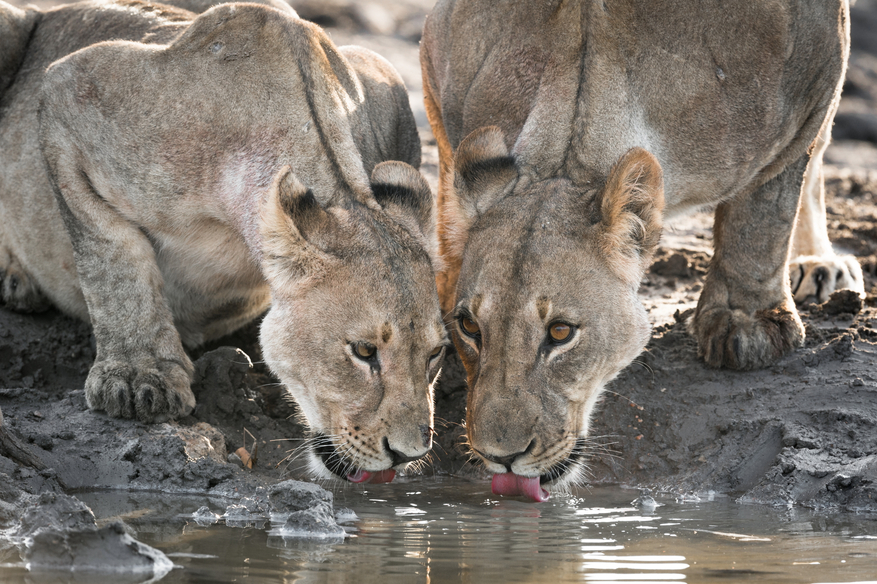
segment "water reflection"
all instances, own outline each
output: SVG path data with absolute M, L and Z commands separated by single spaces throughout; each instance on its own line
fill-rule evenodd
M 661 499 L 653 505 L 630 504 L 638 494 L 620 489 L 593 489 L 579 497 L 555 498 L 541 505 L 492 496 L 489 483 L 429 479 L 336 490 L 336 506 L 349 508 L 348 538 L 342 542 L 318 542 L 280 536 L 254 523 L 241 522 L 239 527 L 195 521 L 191 514 L 203 506 L 221 512 L 224 502 L 195 497 L 171 499 L 156 494 L 95 493 L 84 497 L 100 519 L 122 518 L 136 530 L 139 539 L 164 551 L 179 567 L 163 578 L 161 583 L 229 582 L 234 581 L 292 583 L 373 582 L 437 583 L 578 582 L 700 582 L 709 580 L 775 582 L 872 582 L 877 558 L 877 524 L 871 516 L 821 515 L 798 509 L 773 509 L 735 504 L 725 499 Z M 78 580 L 59 575 L 52 581 L 8 567 L 0 569 L 0 582 L 72 582 Z

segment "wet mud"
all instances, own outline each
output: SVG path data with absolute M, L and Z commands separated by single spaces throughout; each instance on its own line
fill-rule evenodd
M 609 386 L 592 424 L 589 482 L 615 483 L 695 496 L 713 492 L 731 495 L 742 502 L 877 512 L 877 26 L 877 0 L 859 0 L 853 12 L 853 54 L 833 143 L 827 154 L 826 189 L 830 234 L 838 249 L 857 255 L 865 273 L 868 296 L 862 303 L 841 292 L 824 304 L 800 308 L 807 332 L 806 346 L 765 370 L 744 373 L 709 369 L 698 359 L 695 342 L 686 332 L 685 320 L 696 302 L 711 255 L 711 215 L 702 212 L 669 227 L 640 293 L 656 328 L 645 352 Z M 208 494 L 226 502 L 225 512 L 201 511 L 203 521 L 263 521 L 285 504 L 285 532 L 341 538 L 328 492 L 317 487 L 289 486 L 307 502 L 277 503 L 271 487 L 289 478 L 310 479 L 299 448 L 305 435 L 294 405 L 262 362 L 257 340 L 258 322 L 193 354 L 196 370 L 193 388 L 198 404 L 192 415 L 173 423 L 146 425 L 87 410 L 82 387 L 95 353 L 90 326 L 52 310 L 36 315 L 17 314 L 0 306 L 0 409 L 3 415 L 0 448 L 0 529 L 7 530 L 2 555 L 20 553 L 39 563 L 41 551 L 16 545 L 34 522 L 47 545 L 66 546 L 67 558 L 94 558 L 88 541 L 113 541 L 134 570 L 161 565 L 161 558 L 131 542 L 124 525 L 97 527 L 88 508 L 74 497 L 78 490 L 101 488 Z M 423 111 L 417 54 L 420 24 L 431 3 L 421 0 L 390 3 L 335 2 L 292 2 L 302 15 L 324 25 L 337 44 L 360 43 L 386 56 L 399 70 L 410 90 L 425 149 L 423 170 L 434 188 L 437 182 L 437 151 Z M 480 474 L 463 447 L 466 392 L 464 371 L 453 353 L 446 360 L 436 395 L 436 440 L 425 474 Z M 63 534 L 75 531 L 92 534 L 75 550 Z M 35 507 L 46 510 L 42 516 L 27 515 Z M 63 522 L 53 512 L 69 512 Z

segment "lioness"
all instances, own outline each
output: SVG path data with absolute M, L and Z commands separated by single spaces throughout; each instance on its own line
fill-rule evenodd
M 667 218 L 715 203 L 715 254 L 690 328 L 708 365 L 746 370 L 766 366 L 802 343 L 804 332 L 789 283 L 790 242 L 797 214 L 800 225 L 792 254 L 812 256 L 792 263 L 799 299 L 810 294 L 822 300 L 837 286 L 863 291 L 862 273 L 854 259 L 835 256 L 827 239 L 820 163 L 839 96 L 848 52 L 848 6 L 844 0 L 748 2 L 742 3 L 625 0 L 516 2 L 441 0 L 425 24 L 421 55 L 426 107 L 440 150 L 439 247 L 448 268 L 438 278 L 444 313 L 450 313 L 455 343 L 468 372 L 468 442 L 492 473 L 497 493 L 524 492 L 538 501 L 548 496 L 544 484 L 565 485 L 580 478 L 589 420 L 602 388 L 644 349 L 651 328 L 636 293 Z
M 435 232 L 430 189 L 418 171 L 420 146 L 407 94 L 396 71 L 380 56 L 359 47 L 336 48 L 319 28 L 287 12 L 252 4 L 224 4 L 199 15 L 155 3 L 126 0 L 72 4 L 41 13 L 0 4 L 0 92 L 0 245 L 4 303 L 20 310 L 37 310 L 49 303 L 93 323 L 98 353 L 85 386 L 89 406 L 114 416 L 156 422 L 186 415 L 195 405 L 190 387 L 193 365 L 183 348 L 229 333 L 270 308 L 260 330 L 265 360 L 293 394 L 314 433 L 313 468 L 321 477 L 336 475 L 354 481 L 391 479 L 395 468 L 424 455 L 431 446 L 431 389 L 446 342 L 431 262 Z

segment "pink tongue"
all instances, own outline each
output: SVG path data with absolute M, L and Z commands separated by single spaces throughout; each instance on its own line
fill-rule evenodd
M 523 495 L 535 502 L 543 502 L 549 500 L 549 492 L 541 487 L 539 477 L 529 478 L 516 475 L 512 473 L 505 473 L 503 474 L 494 474 L 492 481 L 492 493 L 499 495 Z
M 358 470 L 347 475 L 347 479 L 351 482 L 356 483 L 370 483 L 374 484 L 381 483 L 389 483 L 395 478 L 395 470 L 390 469 L 388 470 L 373 472 Z

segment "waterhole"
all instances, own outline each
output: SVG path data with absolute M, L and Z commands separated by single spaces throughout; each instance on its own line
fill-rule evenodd
M 205 505 L 221 515 L 230 502 L 208 498 L 157 493 L 95 492 L 77 495 L 94 510 L 99 524 L 121 519 L 134 530 L 139 540 L 163 551 L 176 567 L 158 580 L 136 577 L 26 572 L 24 566 L 8 563 L 0 571 L 0 581 L 13 583 L 74 582 L 250 583 L 395 582 L 415 583 L 566 582 L 715 582 L 806 583 L 877 582 L 877 517 L 738 504 L 726 497 L 641 497 L 639 491 L 604 487 L 577 490 L 573 496 L 553 496 L 548 502 L 537 504 L 491 495 L 489 482 L 470 482 L 459 479 L 421 478 L 384 485 L 325 485 L 335 493 L 335 509 L 349 536 L 340 541 L 319 542 L 273 536 L 271 523 L 239 521 L 235 524 L 195 522 L 192 513 Z

